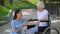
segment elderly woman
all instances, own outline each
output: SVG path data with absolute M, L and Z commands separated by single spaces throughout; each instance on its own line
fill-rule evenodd
M 40 20 L 48 20 L 48 12 L 45 8 L 44 10 L 44 3 L 41 1 L 36 4 L 37 8 L 37 15 L 38 21 L 35 27 L 34 27 L 30 29 L 28 29 L 26 34 L 36 34 L 34 33 L 38 31 L 38 25 L 40 27 L 40 31 L 44 30 L 47 26 L 47 23 L 45 22 L 40 22 Z
M 38 29 L 42 32 L 48 25 L 47 26 L 47 22 L 40 22 L 40 20 L 48 20 L 48 12 L 45 8 L 44 10 L 44 4 L 41 0 L 41 2 L 39 2 L 36 4 L 38 12 L 37 10 L 37 14 L 38 22 L 40 29 Z

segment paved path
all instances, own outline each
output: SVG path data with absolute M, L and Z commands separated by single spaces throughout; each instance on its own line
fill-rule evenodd
M 5 25 L 1 27 L 0 28 L 0 34 L 9 34 L 10 30 L 10 23 L 9 23 Z
M 32 12 L 32 9 L 26 11 L 25 9 L 21 11 L 23 11 L 22 13 L 23 13 L 23 17 L 25 17 L 25 18 L 36 18 L 36 10 L 33 10 L 33 12 Z M 10 23 L 7 24 L 1 27 L 0 27 L 0 34 L 9 34 L 10 31 Z M 51 21 L 55 23 L 52 23 L 52 26 L 56 27 L 60 31 L 60 22 L 58 22 L 56 19 L 55 21 Z M 31 24 L 30 22 L 29 24 Z M 34 16 L 32 17 L 32 16 Z M 52 18 L 51 18 L 52 19 Z M 55 22 L 56 21 L 56 22 Z M 57 22 L 58 22 L 58 23 Z M 33 24 L 34 24 L 34 23 Z

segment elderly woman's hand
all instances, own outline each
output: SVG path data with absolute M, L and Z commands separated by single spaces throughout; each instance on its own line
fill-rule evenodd
M 27 26 L 27 23 L 23 23 L 23 26 Z
M 40 21 L 39 19 L 36 25 L 38 26 L 40 22 Z

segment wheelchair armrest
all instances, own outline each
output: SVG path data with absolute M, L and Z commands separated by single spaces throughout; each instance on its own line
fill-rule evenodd
M 33 28 L 35 25 L 27 25 L 27 29 Z
M 50 20 L 42 20 L 39 22 L 50 22 Z M 30 21 L 38 21 L 38 19 L 29 19 L 31 20 L 27 20 Z

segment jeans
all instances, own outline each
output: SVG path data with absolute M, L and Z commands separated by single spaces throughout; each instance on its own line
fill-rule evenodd
M 36 34 L 34 33 L 38 31 L 38 26 L 34 26 L 36 27 L 31 28 L 26 31 L 26 34 Z

